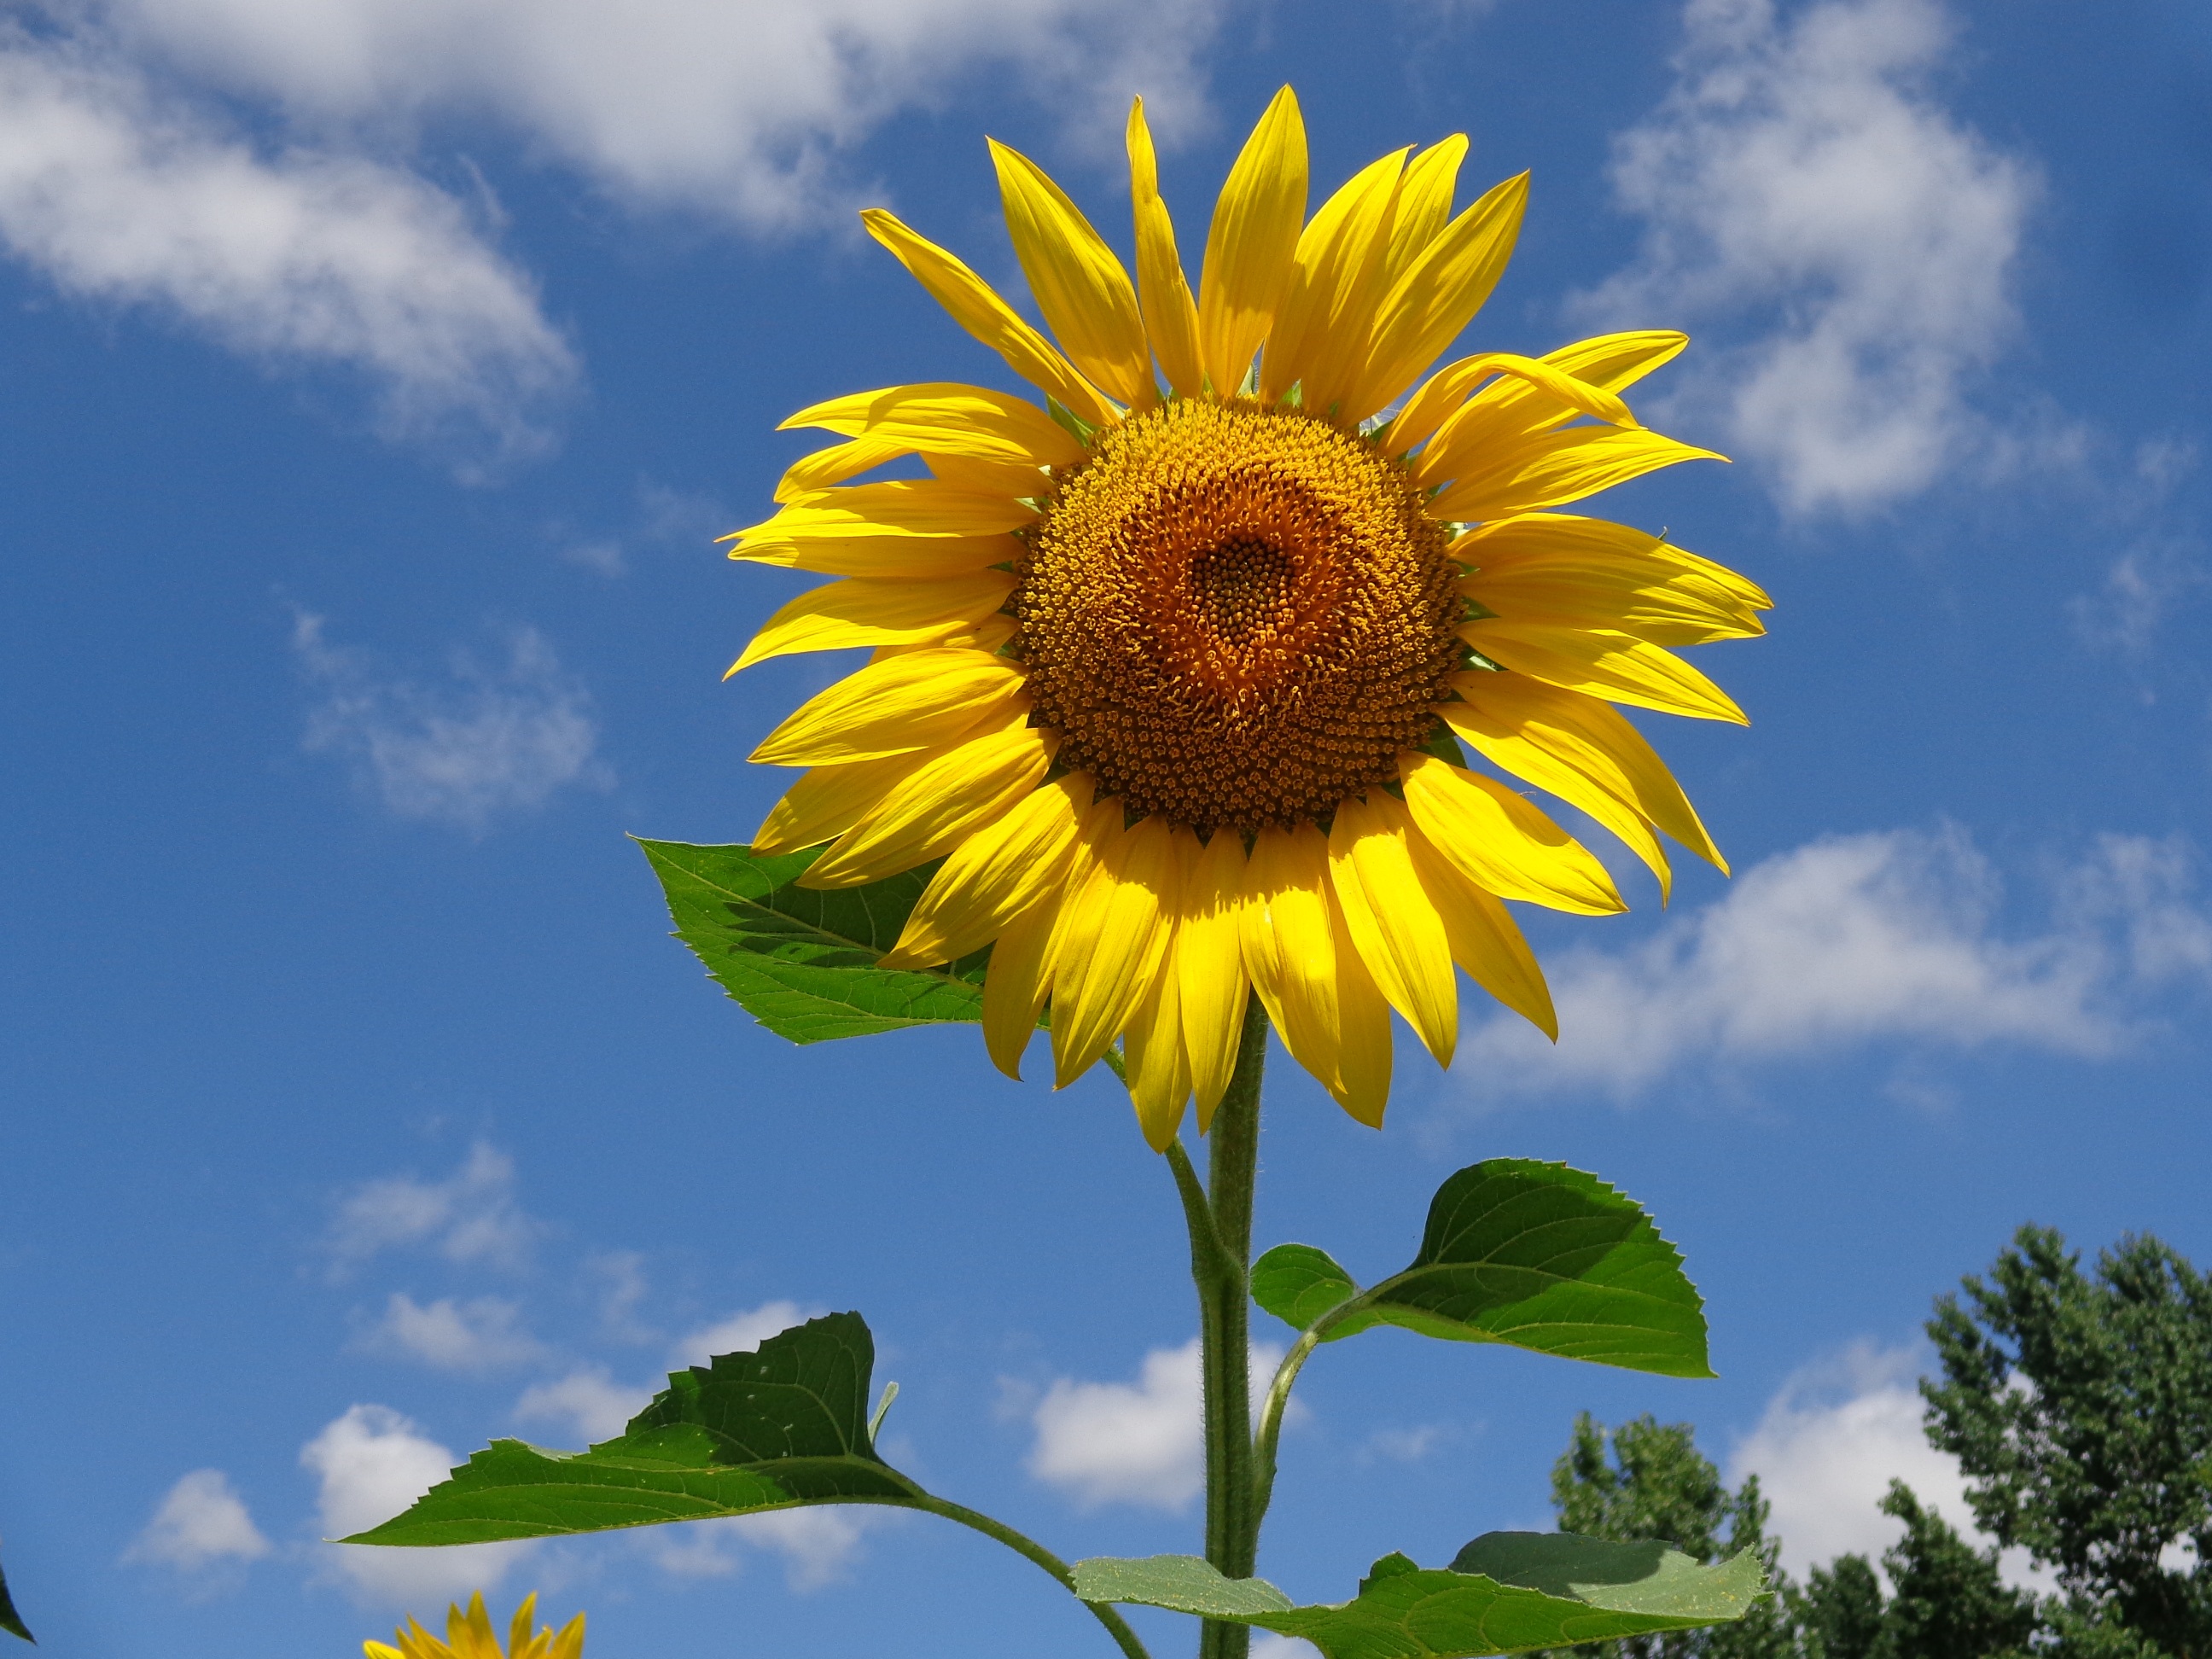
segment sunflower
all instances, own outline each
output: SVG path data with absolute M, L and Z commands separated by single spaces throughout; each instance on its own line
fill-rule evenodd
M 1525 173 L 1450 212 L 1465 137 L 1384 155 L 1306 217 L 1306 140 L 1295 96 L 1285 88 L 1245 144 L 1215 208 L 1196 295 L 1183 275 L 1139 100 L 1128 121 L 1136 279 L 1064 192 L 1024 155 L 991 143 L 1013 246 L 1055 347 L 957 258 L 878 209 L 865 225 L 957 320 L 1043 395 L 1043 404 L 970 384 L 907 384 L 817 403 L 783 423 L 838 436 L 784 474 L 775 517 L 732 535 L 732 557 L 838 577 L 782 606 L 729 672 L 787 653 L 869 646 L 871 661 L 797 708 L 750 758 L 806 769 L 761 826 L 757 852 L 828 847 L 799 879 L 815 890 L 858 886 L 941 859 L 884 965 L 927 968 L 993 946 L 982 1001 L 988 1052 L 1012 1076 L 1047 1003 L 1057 1085 L 1084 1073 L 1117 1039 L 1146 1139 L 1164 1149 L 1194 1097 L 1202 1131 L 1229 1082 L 1253 991 L 1291 1052 L 1357 1121 L 1379 1126 L 1389 1089 L 1394 1008 L 1443 1065 L 1458 1036 L 1455 968 L 1556 1039 L 1544 976 L 1502 900 L 1599 915 L 1625 908 L 1603 866 L 1524 795 L 1470 764 L 1467 751 L 1595 818 L 1669 884 L 1661 833 L 1727 868 L 1680 787 L 1615 704 L 1742 723 L 1736 704 L 1666 647 L 1760 634 L 1759 586 L 1657 535 L 1553 509 L 1675 462 L 1717 456 L 1644 429 L 1619 394 L 1686 343 L 1673 331 L 1608 334 L 1534 358 L 1487 351 L 1425 373 L 1485 302 L 1510 254 L 1525 205 Z M 894 461 L 915 476 L 853 482 Z
M 405 1627 L 394 1632 L 397 1647 L 372 1640 L 364 1643 L 365 1659 L 580 1659 L 586 1621 L 580 1613 L 556 1634 L 549 1628 L 533 1628 L 535 1594 L 525 1598 L 512 1620 L 507 1647 L 503 1651 L 488 1615 L 481 1592 L 472 1595 L 465 1613 L 457 1605 L 449 1605 L 447 1637 L 441 1642 L 410 1617 Z

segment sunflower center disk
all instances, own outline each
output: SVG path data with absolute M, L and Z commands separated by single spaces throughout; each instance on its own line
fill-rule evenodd
M 1251 828 L 1325 817 L 1345 798 L 1395 778 L 1398 752 L 1425 742 L 1461 651 L 1453 631 L 1459 612 L 1444 526 L 1431 520 L 1403 469 L 1358 437 L 1297 410 L 1177 399 L 1107 431 L 1033 532 L 1013 602 L 1038 722 L 1060 733 L 1060 763 L 1091 772 L 1134 814 L 1158 812 L 1195 829 Z

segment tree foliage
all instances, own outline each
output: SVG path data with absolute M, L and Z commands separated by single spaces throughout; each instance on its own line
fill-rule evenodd
M 1938 1350 L 1944 1381 L 1923 1384 L 1932 1443 L 1960 1458 L 1978 1521 L 1993 1536 L 2055 1569 L 2068 1601 L 2052 1620 L 2059 1640 L 2083 1656 L 2129 1653 L 2131 1640 L 2177 1656 L 2212 1654 L 2212 1286 L 2179 1254 L 2150 1235 L 2124 1237 L 2087 1273 L 2057 1231 L 2024 1226 L 1984 1278 L 1965 1279 L 1961 1296 L 1942 1297 L 1927 1328 Z

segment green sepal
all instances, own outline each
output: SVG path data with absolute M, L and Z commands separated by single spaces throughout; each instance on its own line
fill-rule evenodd
M 1462 744 L 1448 723 L 1440 717 L 1434 721 L 1429 737 L 1419 747 L 1419 751 L 1443 760 L 1454 766 L 1465 769 L 1468 769 L 1468 760 Z
M 1315 1247 L 1291 1243 L 1272 1248 L 1254 1262 L 1250 1271 L 1251 1296 L 1260 1308 L 1301 1331 L 1311 1326 L 1319 1317 L 1358 1293 L 1358 1285 L 1352 1276 L 1325 1252 Z
M 1230 1580 L 1199 1557 L 1084 1560 L 1073 1568 L 1076 1591 L 1085 1600 L 1153 1606 L 1304 1638 L 1331 1659 L 1462 1659 L 1611 1640 L 1733 1622 L 1768 1594 L 1762 1564 L 1753 1550 L 1708 1567 L 1658 1542 L 1619 1543 L 1565 1534 L 1490 1533 L 1468 1543 L 1447 1570 L 1426 1570 L 1395 1553 L 1375 1563 L 1352 1601 L 1300 1607 L 1264 1579 Z
M 0 1571 L 0 1629 L 35 1645 L 35 1639 L 21 1618 L 12 1601 L 3 1571 Z
M 1420 1251 L 1407 1268 L 1363 1293 L 1339 1293 L 1328 1273 L 1349 1285 L 1351 1278 L 1323 1253 L 1304 1246 L 1277 1247 L 1254 1267 L 1255 1295 L 1268 1286 L 1261 1307 L 1304 1330 L 1321 1322 L 1321 1340 L 1335 1340 L 1385 1322 L 1443 1340 L 1501 1343 L 1549 1354 L 1680 1377 L 1711 1377 L 1702 1299 L 1684 1272 L 1679 1253 L 1635 1202 L 1595 1177 L 1559 1164 L 1495 1158 L 1458 1171 L 1444 1182 L 1431 1202 Z
M 797 879 L 825 850 L 819 847 L 785 854 L 760 855 L 745 848 L 639 840 L 663 886 L 677 933 L 730 996 L 769 1030 L 799 1044 L 863 1035 L 924 1024 L 980 1020 L 987 950 L 940 969 L 884 969 L 876 963 L 893 945 L 937 866 L 935 862 L 866 886 L 817 891 L 797 886 Z
M 1098 428 L 1079 416 L 1055 398 L 1047 396 L 1047 410 L 1050 417 L 1074 437 L 1085 450 L 1092 447 Z
M 873 1354 L 872 1335 L 858 1313 L 819 1317 L 764 1340 L 757 1350 L 724 1355 L 670 1376 L 670 1384 L 617 1437 L 580 1453 L 546 1450 L 512 1439 L 496 1440 L 396 1517 L 342 1542 L 415 1547 L 537 1538 L 841 1502 L 915 1506 L 927 1496 L 917 1485 L 884 1462 L 874 1451 L 866 1417 Z

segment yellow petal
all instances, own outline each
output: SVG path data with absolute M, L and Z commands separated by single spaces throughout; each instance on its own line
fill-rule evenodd
M 1196 863 L 1186 891 L 1176 945 L 1176 969 L 1179 981 L 1185 1048 L 1190 1061 L 1201 1132 L 1206 1131 L 1235 1071 L 1250 988 L 1243 963 L 1238 913 L 1245 882 L 1246 857 L 1241 835 L 1233 830 L 1217 830 Z
M 997 939 L 988 969 L 982 1000 L 982 1022 L 988 1051 L 994 1065 L 1009 1077 L 1019 1081 L 1019 1061 L 1034 1032 L 1050 987 L 1046 952 L 1067 889 L 1056 885 L 1040 894 L 1036 902 L 1009 921 Z
M 1406 171 L 1393 210 L 1391 228 L 1382 272 L 1384 293 L 1394 288 L 1449 222 L 1459 167 L 1468 150 L 1468 139 L 1464 134 L 1452 134 L 1417 155 Z
M 1097 842 L 1097 862 L 1088 878 L 1066 901 L 1050 946 L 1055 1087 L 1065 1087 L 1088 1070 L 1112 1042 L 1161 974 L 1179 896 L 1176 884 L 1179 872 L 1168 821 L 1156 814 L 1127 831 L 1109 832 Z M 1121 811 L 1118 799 L 1100 804 Z
M 1540 361 L 1585 384 L 1616 393 L 1673 358 L 1687 344 L 1687 337 L 1674 331 L 1641 331 L 1588 338 L 1547 353 Z M 1525 435 L 1546 430 L 1574 416 L 1577 405 L 1529 381 L 1499 381 L 1478 393 L 1456 428 L 1458 439 L 1479 450 L 1499 447 Z
M 921 968 L 958 960 L 990 943 L 1006 925 L 1061 879 L 1072 861 L 1081 817 L 1092 804 L 1089 775 L 1073 772 L 1043 785 L 1024 798 L 996 822 L 979 830 L 952 851 L 918 900 L 893 951 L 880 963 L 890 968 Z
M 580 1659 L 583 1646 L 586 1630 L 586 1616 L 580 1612 L 560 1632 L 545 1659 Z
M 957 383 L 937 382 L 909 385 L 848 395 L 809 406 L 781 422 L 779 430 L 817 427 L 847 436 L 896 444 L 925 454 L 948 454 L 1042 465 L 1073 465 L 1083 459 L 1084 451 L 1073 435 L 1033 403 L 994 390 Z
M 364 1642 L 363 1646 L 365 1659 L 404 1659 L 399 1650 L 385 1644 L 370 1639 Z
M 1305 207 L 1308 164 L 1305 135 L 1296 97 L 1287 85 L 1276 94 L 1238 156 L 1219 197 L 1208 236 L 1198 301 L 1203 366 L 1218 398 L 1237 395 L 1255 354 L 1266 337 L 1290 284 Z
M 974 538 L 997 535 L 1036 522 L 1035 509 L 1003 495 L 961 490 L 933 479 L 891 481 L 830 489 L 798 497 L 783 506 L 772 518 L 720 538 L 744 550 L 757 543 L 871 538 Z
M 1655 644 L 1680 645 L 1755 635 L 1765 631 L 1742 590 L 1752 587 L 1715 564 L 1670 548 L 1656 537 L 1604 520 L 1534 514 L 1476 529 L 1452 544 L 1451 556 L 1475 570 L 1458 585 L 1463 595 L 1495 616 L 1511 620 L 1626 632 Z
M 1477 651 L 1505 667 L 1557 686 L 1662 712 L 1748 725 L 1747 715 L 1706 676 L 1669 652 L 1622 634 L 1491 619 L 1464 623 L 1458 631 Z
M 1493 893 L 1577 914 L 1610 915 L 1626 908 L 1601 865 L 1537 807 L 1502 784 L 1431 756 L 1408 753 L 1400 757 L 1400 771 L 1413 820 L 1433 845 L 1477 884 Z
M 1429 505 L 1431 515 L 1444 520 L 1492 520 L 1572 501 L 1673 465 L 1700 459 L 1723 460 L 1727 458 L 1646 429 L 1574 427 L 1541 434 L 1493 452 L 1462 454 L 1465 470 Z
M 1344 1093 L 1336 955 L 1328 906 L 1327 845 L 1318 829 L 1308 822 L 1289 830 L 1271 825 L 1258 831 L 1252 848 L 1239 915 L 1246 971 L 1292 1056 L 1340 1100 Z
M 1157 401 L 1146 341 L 1134 290 L 1119 260 L 1061 189 L 1028 158 L 994 140 L 990 142 L 1010 234 L 1039 311 L 1075 366 L 1105 391 L 1130 405 L 1142 407 Z
M 510 1653 L 509 1659 L 525 1650 L 531 1643 L 534 1632 L 533 1617 L 536 1596 L 534 1592 L 526 1597 L 517 1610 L 511 1623 L 509 1641 Z
M 912 453 L 912 446 L 893 440 L 871 438 L 843 441 L 805 456 L 787 469 L 771 498 L 781 504 L 823 489 Z
M 1613 823 L 1590 804 L 1592 795 L 1608 799 L 1657 827 L 1725 872 L 1729 867 L 1678 782 L 1650 745 L 1625 717 L 1597 698 L 1512 673 L 1476 673 L 1456 677 L 1453 684 L 1466 701 L 1443 705 L 1441 711 L 1456 732 L 1494 763 Z
M 1487 570 L 1514 560 L 1605 558 L 1652 566 L 1670 580 L 1690 575 L 1726 596 L 1727 602 L 1746 615 L 1772 608 L 1772 600 L 1763 588 L 1735 571 L 1632 527 L 1589 517 L 1536 513 L 1486 524 L 1459 538 L 1452 550 L 1459 560 Z
M 868 233 L 900 260 L 929 293 L 975 337 L 1000 354 L 1012 369 L 1088 423 L 1103 426 L 1116 419 L 1116 411 L 1043 337 L 1017 314 L 987 283 L 955 255 L 917 234 L 886 210 L 869 209 L 860 214 Z
M 998 495 L 1016 501 L 1048 496 L 1054 489 L 1049 473 L 1032 463 L 981 459 L 974 457 L 939 454 L 925 457 L 930 472 L 948 484 L 965 490 Z
M 1348 799 L 1339 805 L 1328 838 L 1331 878 L 1351 939 L 1388 1001 L 1408 1021 L 1442 1066 L 1450 1065 L 1457 1037 L 1457 1000 L 1449 947 L 1442 921 L 1423 891 L 1407 848 L 1411 823 L 1404 805 L 1379 789 L 1366 800 Z
M 1198 313 L 1179 258 L 1170 216 L 1158 191 L 1156 155 L 1139 99 L 1133 100 L 1126 135 L 1130 166 L 1141 308 L 1152 354 L 1170 386 L 1181 396 L 1195 397 L 1201 393 L 1206 374 L 1199 340 Z
M 1017 705 L 994 710 L 943 744 L 877 759 L 845 764 L 815 767 L 805 773 L 773 807 L 753 839 L 752 851 L 771 856 L 830 841 L 853 827 L 879 801 L 919 769 L 975 738 L 1026 722 L 1026 710 Z
M 1399 395 L 1462 331 L 1490 295 L 1510 258 L 1526 204 L 1526 173 L 1498 185 L 1430 241 L 1396 282 L 1380 307 L 1366 365 L 1339 407 L 1339 417 L 1346 421 L 1364 420 Z
M 1555 1042 L 1558 1036 L 1557 1016 L 1540 966 L 1502 902 L 1469 880 L 1419 831 L 1418 825 L 1408 843 L 1413 866 L 1443 923 L 1455 961 L 1499 1002 L 1526 1018 Z
M 854 579 L 830 583 L 802 593 L 781 606 L 759 631 L 724 678 L 760 661 L 789 653 L 934 641 L 961 624 L 977 624 L 998 611 L 1013 587 L 1013 578 L 1006 573 L 986 570 L 931 581 L 907 582 Z
M 465 1613 L 457 1606 L 449 1607 L 448 1642 L 466 1659 L 474 1659 L 474 1654 L 486 1655 L 486 1659 L 498 1659 L 497 1644 L 480 1590 L 472 1594 Z M 475 1654 L 462 1650 L 465 1640 Z
M 1332 1091 L 1339 1104 L 1357 1121 L 1373 1128 L 1382 1127 L 1391 1079 L 1393 1048 L 1389 1006 L 1350 936 L 1343 910 L 1333 889 L 1326 895 L 1336 969 L 1336 997 L 1340 1025 L 1339 1054 L 1340 1085 Z
M 898 754 L 945 741 L 1021 692 L 1027 677 L 1015 663 L 987 653 L 956 648 L 926 648 L 867 665 L 818 694 L 787 718 L 750 756 L 755 763 L 798 766 L 831 765 Z
M 1123 1037 L 1129 1091 L 1148 1145 L 1162 1152 L 1177 1132 L 1192 1090 L 1191 1068 L 1183 1040 L 1178 974 L 1170 964 L 1156 976 L 1152 990 L 1128 1021 Z M 1176 859 L 1185 878 L 1201 851 L 1194 837 L 1187 829 L 1174 831 Z M 1168 951 L 1171 965 L 1180 927 L 1170 922 Z
M 967 574 L 1018 559 L 1024 550 L 1020 542 L 1008 534 L 982 538 L 943 538 L 888 535 L 845 537 L 820 536 L 759 542 L 731 552 L 730 558 L 825 575 L 892 580 L 927 580 Z
M 1378 445 L 1392 454 L 1402 454 L 1433 434 L 1441 433 L 1412 465 L 1415 483 L 1425 483 L 1452 476 L 1450 469 L 1459 458 L 1453 434 L 1468 410 L 1480 407 L 1480 398 L 1468 403 L 1468 394 L 1486 380 L 1501 378 L 1543 388 L 1575 411 L 1617 425 L 1633 427 L 1638 424 L 1626 404 L 1607 390 L 1583 382 L 1543 361 L 1508 353 L 1483 353 L 1458 360 L 1431 374 L 1378 439 Z
M 1366 340 L 1380 293 L 1376 286 L 1389 237 L 1391 210 L 1407 149 L 1383 156 L 1354 176 L 1319 209 L 1297 240 L 1291 283 L 1267 339 L 1259 381 L 1261 401 L 1276 403 L 1297 383 L 1302 386 L 1302 407 L 1322 414 L 1339 398 Z
M 915 769 L 878 802 L 798 879 L 800 886 L 817 890 L 863 885 L 898 873 L 949 852 L 976 830 L 1000 818 L 1043 778 L 1059 740 L 1057 734 L 1025 726 L 971 740 Z

